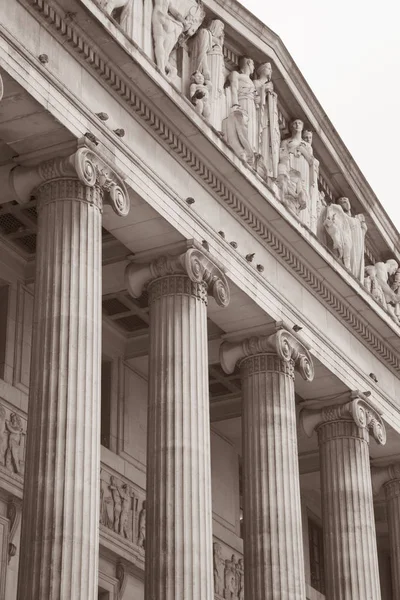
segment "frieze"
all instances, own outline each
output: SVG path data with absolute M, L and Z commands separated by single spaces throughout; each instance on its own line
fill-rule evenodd
M 107 56 L 102 54 L 99 49 L 91 46 L 81 31 L 45 0 L 19 0 L 22 4 L 27 4 L 41 14 L 37 18 L 46 20 L 53 28 L 55 34 L 63 38 L 80 59 L 85 61 L 90 69 L 94 70 L 133 110 L 136 114 L 153 132 L 160 139 L 199 177 L 214 194 L 244 221 L 291 270 L 342 320 L 383 360 L 396 372 L 400 372 L 400 360 L 394 349 L 372 330 L 368 322 L 361 317 L 359 313 L 342 300 L 325 282 L 323 278 L 301 261 L 298 255 L 291 251 L 275 232 L 271 229 L 226 186 L 220 179 L 183 141 L 179 133 L 175 133 L 147 104 L 131 86 L 130 82 L 113 69 Z
M 102 468 L 100 475 L 100 524 L 105 528 L 136 546 L 142 551 L 144 551 L 145 543 L 145 531 L 143 526 L 145 510 L 145 502 L 144 498 L 133 485 Z
M 219 541 L 214 541 L 213 546 L 213 562 L 214 590 L 216 599 L 239 600 L 244 600 L 244 573 L 243 556 L 235 552 Z

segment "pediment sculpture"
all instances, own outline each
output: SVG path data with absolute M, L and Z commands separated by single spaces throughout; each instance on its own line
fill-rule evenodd
M 200 73 L 204 79 L 204 85 L 209 89 L 209 105 L 210 111 L 208 116 L 203 113 L 210 123 L 219 130 L 222 122 L 222 113 L 224 101 L 224 58 L 223 54 L 224 34 L 224 23 L 217 19 L 211 21 L 207 27 L 201 28 L 191 40 L 189 47 L 190 61 L 190 69 L 192 79 L 196 73 Z M 191 92 L 190 97 L 193 103 Z
M 364 262 L 365 234 L 367 230 L 367 226 L 365 222 L 365 217 L 361 214 L 353 216 L 351 210 L 351 205 L 348 198 L 342 197 L 337 200 L 337 203 L 330 204 L 326 209 L 323 223 L 327 236 L 327 244 L 332 250 L 335 255 L 354 276 L 363 283 L 364 279 Z
M 182 43 L 195 34 L 203 22 L 205 14 L 202 4 L 197 0 L 154 0 L 152 19 L 152 30 L 154 43 L 155 61 L 163 74 L 172 76 L 174 72 L 174 68 L 170 62 L 171 53 L 178 43 Z
M 365 267 L 365 277 L 364 284 L 366 288 L 372 295 L 377 302 L 383 306 L 396 323 L 400 325 L 400 293 L 400 274 L 398 262 L 394 259 L 390 259 L 385 262 L 378 262 L 373 265 L 369 265 Z M 391 280 L 394 275 L 394 280 L 391 284 Z
M 270 61 L 260 65 L 256 70 L 257 77 L 254 81 L 256 93 L 256 102 L 258 118 L 258 153 L 262 166 L 262 171 L 265 177 L 276 179 L 278 175 L 279 152 L 281 136 L 280 134 L 277 95 L 274 90 L 274 86 L 272 82 L 272 67 Z
M 304 122 L 297 118 L 290 123 L 290 136 L 281 142 L 279 154 L 278 177 L 278 185 L 281 191 L 281 201 L 293 212 L 298 216 L 307 208 L 310 217 L 305 221 L 307 225 L 311 226 L 311 215 L 312 211 L 311 200 L 317 192 L 317 183 L 319 163 L 314 159 L 312 144 L 312 133 L 309 131 L 304 131 Z

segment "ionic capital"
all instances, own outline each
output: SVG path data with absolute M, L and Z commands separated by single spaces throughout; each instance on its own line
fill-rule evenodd
M 101 157 L 87 147 L 81 147 L 74 154 L 64 157 L 58 157 L 47 160 L 33 167 L 15 166 L 10 173 L 10 185 L 14 193 L 15 198 L 21 203 L 28 202 L 34 190 L 46 183 L 56 180 L 71 178 L 76 178 L 84 185 L 91 188 L 96 186 L 102 190 L 104 203 L 109 204 L 119 216 L 127 216 L 130 206 L 128 193 L 122 180 Z
M 193 283 L 203 283 L 207 286 L 208 293 L 212 295 L 216 301 L 218 305 L 225 307 L 229 304 L 230 296 L 229 286 L 226 278 L 222 271 L 216 266 L 214 262 L 198 249 L 192 248 L 180 255 L 176 256 L 161 256 L 149 264 L 130 263 L 125 270 L 125 275 L 126 285 L 129 292 L 134 298 L 139 298 L 145 287 L 153 280 L 172 275 L 186 275 Z
M 274 334 L 269 336 L 252 337 L 236 343 L 224 342 L 220 348 L 220 360 L 223 370 L 228 374 L 233 372 L 237 363 L 248 357 L 263 354 L 268 354 L 275 353 L 282 361 L 287 362 L 293 361 L 295 367 L 306 381 L 312 381 L 314 377 L 314 368 L 312 359 L 310 354 L 306 347 L 292 334 L 284 329 L 281 329 Z
M 371 467 L 371 475 L 373 491 L 374 495 L 378 494 L 382 486 L 388 484 L 388 483 L 397 481 L 400 488 L 400 463 L 396 463 L 383 467 Z
M 304 430 L 307 436 L 311 437 L 314 431 L 324 424 L 340 421 L 353 421 L 359 428 L 368 430 L 373 436 L 377 443 L 384 445 L 386 442 L 386 430 L 382 419 L 378 412 L 365 400 L 360 397 L 356 397 L 347 403 L 330 406 L 320 409 L 303 409 L 300 414 L 300 419 Z

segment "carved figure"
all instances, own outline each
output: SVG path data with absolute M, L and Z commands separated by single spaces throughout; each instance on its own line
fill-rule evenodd
M 109 488 L 111 492 L 112 497 L 114 506 L 114 515 L 113 530 L 117 533 L 119 533 L 120 527 L 120 518 L 122 509 L 120 491 L 115 477 L 111 475 Z
M 343 197 L 338 200 L 336 204 L 332 204 L 327 207 L 325 215 L 324 226 L 333 246 L 333 251 L 343 263 L 352 273 L 357 278 L 362 282 L 364 281 L 364 241 L 367 228 L 364 216 L 360 214 L 353 217 L 351 214 L 351 207 L 349 199 Z
M 291 136 L 281 142 L 279 155 L 278 176 L 278 184 L 282 190 L 281 200 L 288 208 L 294 211 L 297 215 L 309 205 L 310 201 L 310 189 L 312 178 L 311 174 L 314 166 L 314 160 L 310 143 L 303 140 L 302 135 L 304 124 L 301 119 L 294 119 L 290 126 Z
M 222 555 L 222 547 L 218 542 L 214 542 L 213 547 L 213 562 L 214 584 L 214 590 L 217 595 L 223 596 L 224 590 L 224 575 L 225 561 Z
M 378 262 L 373 265 L 365 266 L 365 280 L 364 284 L 367 289 L 373 296 L 390 314 L 396 323 L 400 324 L 395 308 L 400 302 L 400 296 L 396 292 L 398 289 L 398 285 L 396 285 L 395 291 L 389 286 L 389 278 L 397 272 L 399 266 L 394 259 L 390 259 L 385 262 Z
M 0 405 L 0 462 L 3 466 L 5 463 L 5 454 L 7 445 L 6 422 L 6 411 L 4 407 Z
M 132 534 L 128 527 L 128 519 L 131 508 L 131 499 L 133 494 L 128 485 L 125 483 L 117 488 L 121 499 L 122 500 L 119 527 L 119 533 L 123 536 L 128 539 L 132 539 Z
M 258 119 L 259 137 L 258 153 L 260 154 L 265 172 L 268 177 L 277 178 L 278 174 L 280 135 L 278 111 L 277 98 L 272 81 L 272 70 L 271 63 L 267 62 L 258 67 L 257 72 L 257 79 L 253 80 L 259 101 Z
M 233 600 L 237 594 L 237 589 L 236 566 L 235 555 L 233 554 L 230 560 L 228 558 L 225 562 L 224 579 L 225 586 L 224 593 L 224 598 L 229 600 Z
M 154 42 L 155 58 L 157 65 L 163 73 L 168 75 L 172 69 L 170 62 L 170 56 L 172 51 L 180 38 L 188 38 L 194 35 L 200 26 L 204 18 L 204 11 L 201 4 L 198 0 L 154 0 L 154 4 L 152 16 L 152 29 Z
M 258 126 L 257 107 L 259 103 L 259 97 L 257 93 L 256 88 L 251 76 L 254 72 L 254 63 L 251 58 L 242 56 L 239 60 L 239 70 L 231 73 L 228 78 L 231 90 L 232 107 L 240 107 L 247 115 L 248 119 L 247 134 L 249 143 L 253 153 L 258 150 L 259 142 Z
M 106 495 L 106 491 L 109 487 L 106 482 L 101 479 L 100 484 L 100 523 L 109 529 L 113 530 L 114 524 L 114 510 L 113 501 L 110 496 Z
M 21 419 L 19 415 L 15 413 L 11 413 L 10 417 L 10 421 L 6 421 L 6 426 L 8 433 L 9 431 L 8 445 L 5 457 L 6 465 L 9 470 L 19 474 L 20 472 L 20 449 L 21 445 L 23 428 Z
M 239 158 L 251 166 L 254 166 L 254 153 L 250 145 L 248 137 L 248 114 L 239 106 L 235 106 L 229 116 L 222 121 L 222 132 L 225 140 Z
M 205 84 L 210 84 L 210 121 L 217 129 L 221 129 L 222 117 L 222 107 L 224 95 L 224 59 L 223 55 L 224 33 L 224 23 L 217 19 L 212 21 L 206 28 L 201 28 L 192 39 L 190 46 L 191 72 L 199 71 L 204 76 Z
M 204 76 L 201 72 L 197 71 L 192 74 L 191 78 L 190 93 L 190 99 L 192 103 L 196 108 L 196 111 L 205 118 L 209 119 L 211 113 L 210 108 L 210 90 L 211 84 L 205 84 Z
M 147 502 L 143 501 L 142 508 L 139 514 L 138 531 L 138 536 L 137 545 L 141 548 L 145 549 L 146 533 L 146 503 Z
M 243 559 L 240 558 L 238 562 L 236 567 L 237 581 L 237 590 L 238 600 L 244 600 L 244 570 Z

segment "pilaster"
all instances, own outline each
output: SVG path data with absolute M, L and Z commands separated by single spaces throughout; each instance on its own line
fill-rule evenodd
M 305 583 L 297 442 L 294 380 L 294 372 L 297 368 L 305 380 L 311 381 L 314 374 L 312 360 L 306 348 L 289 332 L 281 330 L 272 336 L 247 339 L 237 344 L 225 342 L 221 347 L 221 363 L 225 371 L 231 373 L 239 363 L 242 382 L 243 400 L 242 428 L 243 432 L 243 458 L 245 597 L 260 600 L 305 600 Z
M 126 269 L 127 286 L 133 296 L 139 297 L 145 284 L 148 289 L 150 314 L 149 395 L 148 418 L 146 555 L 145 596 L 146 600 L 213 600 L 212 526 L 210 441 L 208 375 L 207 309 L 208 293 L 212 293 L 221 307 L 229 303 L 229 290 L 225 277 L 207 256 L 197 250 L 191 249 L 177 257 L 161 257 L 149 265 L 130 264 Z
M 320 457 L 320 468 L 327 596 L 331 600 L 379 600 L 381 596 L 379 580 L 378 560 L 371 480 L 369 461 L 369 437 L 371 431 L 377 443 L 384 444 L 386 440 L 386 432 L 381 418 L 371 405 L 359 397 L 354 397 L 351 401 L 341 405 L 327 407 L 321 410 L 304 409 L 300 415 L 305 431 L 310 437 L 315 428 L 318 434 Z

